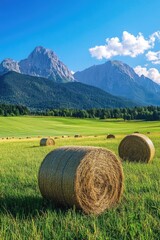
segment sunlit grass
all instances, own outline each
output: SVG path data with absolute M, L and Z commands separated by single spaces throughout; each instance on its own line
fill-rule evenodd
M 28 139 L 24 139 L 0 140 L 0 172 L 1 170 L 0 182 L 1 190 L 0 195 L 1 199 L 0 226 L 0 239 L 9 239 L 13 240 L 22 239 L 48 240 L 53 239 L 59 240 L 64 239 L 89 239 L 98 240 L 111 239 L 115 240 L 126 239 L 158 240 L 160 235 L 160 157 L 159 122 L 149 123 L 144 122 L 122 123 L 121 128 L 118 122 L 100 122 L 97 120 L 80 120 L 66 119 L 57 119 L 58 128 L 55 123 L 50 117 L 45 120 L 51 122 L 60 131 L 57 135 L 65 135 L 62 128 L 69 122 L 81 127 L 75 128 L 70 126 L 70 137 L 55 139 L 57 145 L 48 147 L 39 147 L 40 138 Z M 118 155 L 118 144 L 125 135 L 126 132 L 132 132 L 138 129 L 148 132 L 148 126 L 150 126 L 150 137 L 154 144 L 156 149 L 156 154 L 152 163 L 148 164 L 128 163 L 123 163 L 123 167 L 125 176 L 125 187 L 123 196 L 121 202 L 117 207 L 104 212 L 103 214 L 97 217 L 93 216 L 87 216 L 73 208 L 71 209 L 65 209 L 57 208 L 47 201 L 42 199 L 38 188 L 37 179 L 38 170 L 43 159 L 48 152 L 60 146 L 71 145 L 88 145 L 105 147 L 113 151 Z M 32 124 L 27 133 L 34 136 L 31 132 L 31 128 L 36 131 L 41 124 L 41 131 L 43 130 L 44 135 L 49 135 L 54 136 L 54 130 L 50 135 L 48 126 L 36 121 L 29 118 Z M 20 126 L 16 126 L 22 121 L 24 127 L 23 136 L 25 136 L 27 129 L 26 123 L 28 118 L 20 119 L 12 126 L 12 135 L 18 138 L 22 134 L 21 129 L 14 131 Z M 111 133 L 117 134 L 115 139 L 106 139 L 106 135 L 107 131 L 103 132 L 107 125 Z M 74 133 L 83 133 L 84 129 L 88 129 L 85 136 L 81 138 L 73 138 Z M 4 118 L 8 121 L 12 122 L 12 118 Z M 5 131 L 2 130 L 1 136 L 5 136 Z M 16 122 L 18 118 L 13 118 Z
M 131 133 L 134 131 L 138 131 L 142 133 L 153 132 L 160 132 L 160 122 L 150 122 L 136 121 L 130 122 L 128 121 L 124 122 L 123 120 L 119 121 L 111 120 L 87 119 L 64 118 L 52 117 L 0 117 L 0 137 L 11 137 L 42 136 L 52 136 L 73 135 L 77 134 L 88 135 L 96 135 L 94 134 L 102 135 L 111 133 L 116 134 L 124 134 Z

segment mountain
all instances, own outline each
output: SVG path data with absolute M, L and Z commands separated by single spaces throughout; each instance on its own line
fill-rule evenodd
M 19 66 L 17 61 L 15 61 L 9 58 L 5 59 L 1 62 L 0 67 L 0 74 L 4 74 L 8 72 L 9 71 L 21 72 L 20 71 Z
M 74 77 L 73 76 L 66 66 L 61 62 L 53 51 L 40 46 L 35 48 L 31 54 L 29 55 L 27 59 L 22 60 L 19 62 L 17 62 L 11 59 L 6 59 L 1 62 L 0 67 L 0 74 L 2 75 L 7 72 L 10 71 L 14 71 L 20 73 L 29 75 L 34 76 L 42 77 L 50 79 L 56 82 L 67 82 L 74 81 Z
M 99 65 L 95 65 L 82 71 L 76 72 L 74 76 L 76 80 L 86 84 L 101 88 L 107 92 L 116 96 L 124 97 L 132 100 L 142 105 L 160 105 L 160 85 L 157 84 L 150 79 L 143 76 L 139 77 L 134 71 L 131 67 L 126 64 L 119 61 L 109 61 Z
M 132 102 L 125 99 L 113 96 L 100 89 L 77 82 L 60 83 L 56 83 L 52 80 L 39 77 L 35 77 L 14 72 L 8 72 L 0 77 L 0 103 L 20 104 L 28 107 L 31 109 L 59 108 L 69 108 L 84 109 L 97 108 L 120 107 L 131 107 L 137 105 Z

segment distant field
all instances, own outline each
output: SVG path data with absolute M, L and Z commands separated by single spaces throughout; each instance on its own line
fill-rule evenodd
M 88 119 L 63 118 L 54 117 L 0 117 L 0 137 L 19 137 L 34 136 L 32 137 L 39 136 L 53 136 L 72 135 L 76 134 L 89 135 L 102 135 L 110 133 L 117 134 L 126 134 L 131 133 L 135 131 L 138 131 L 142 133 L 153 132 L 160 132 L 160 122 L 156 121 L 154 122 L 132 121 L 118 121 L 110 120 Z
M 13 136 L 17 138 L 9 140 L 5 139 L 0 141 L 0 207 L 0 239 L 5 240 L 78 240 L 126 240 L 130 239 L 137 240 L 159 240 L 160 232 L 160 122 L 127 122 L 90 120 L 84 120 L 64 118 L 38 117 L 16 117 L 10 118 L 0 118 L 0 137 L 9 137 Z M 66 209 L 56 208 L 47 201 L 42 199 L 38 188 L 37 179 L 38 170 L 43 159 L 48 152 L 60 146 L 71 145 L 88 145 L 105 147 L 113 151 L 118 155 L 118 146 L 122 138 L 128 133 L 132 133 L 134 131 L 138 131 L 144 133 L 150 132 L 149 136 L 155 145 L 156 150 L 156 154 L 152 163 L 148 164 L 130 163 L 124 162 L 123 166 L 125 177 L 125 187 L 123 196 L 121 202 L 117 207 L 104 212 L 103 214 L 97 217 L 93 216 L 87 216 L 74 209 Z M 59 139 L 55 139 L 57 145 L 48 147 L 40 147 L 38 135 L 45 136 L 59 136 Z M 116 139 L 106 139 L 106 133 L 115 133 Z M 81 134 L 85 137 L 79 138 L 74 138 L 73 134 Z M 26 139 L 25 136 L 32 136 L 35 138 Z M 62 134 L 71 137 L 61 138 Z

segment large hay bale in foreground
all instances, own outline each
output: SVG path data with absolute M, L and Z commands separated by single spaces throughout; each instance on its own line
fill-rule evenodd
M 107 139 L 114 139 L 115 137 L 116 136 L 112 134 L 108 134 L 107 137 Z
M 146 136 L 142 134 L 132 134 L 123 138 L 119 145 L 118 152 L 119 150 L 119 156 L 124 160 L 126 160 L 136 162 L 142 162 L 146 163 L 150 162 L 153 158 L 155 153 L 155 149 L 153 144 L 151 140 Z
M 42 138 L 40 141 L 40 146 L 46 146 L 55 145 L 55 141 L 51 138 Z
M 56 204 L 68 207 L 74 206 L 78 209 L 80 209 L 87 214 L 99 214 L 119 202 L 123 189 L 123 172 L 121 163 L 111 151 L 102 148 L 94 147 L 61 147 L 49 153 L 43 161 L 39 170 L 38 180 L 40 191 L 42 196 L 52 201 Z

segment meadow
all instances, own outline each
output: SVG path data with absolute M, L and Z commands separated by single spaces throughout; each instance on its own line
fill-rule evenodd
M 110 121 L 94 119 L 81 119 L 46 117 L 0 117 L 0 183 L 1 188 L 0 193 L 0 239 L 8 240 L 22 239 L 31 240 L 48 240 L 52 239 L 59 240 L 78 240 L 82 239 L 87 240 L 118 240 L 122 239 L 158 240 L 160 235 L 160 131 L 160 122 L 154 122 L 132 121 L 125 122 L 120 120 Z M 118 146 L 121 140 L 126 134 L 132 133 L 138 131 L 147 135 L 150 131 L 149 137 L 153 142 L 156 149 L 156 153 L 153 161 L 149 164 L 122 162 L 123 166 L 125 178 L 125 183 L 124 192 L 120 203 L 114 208 L 106 211 L 99 216 L 90 216 L 84 215 L 81 211 L 77 211 L 74 207 L 70 209 L 58 208 L 48 201 L 43 199 L 40 194 L 37 182 L 37 176 L 40 165 L 47 153 L 60 146 L 73 145 L 98 146 L 110 149 L 118 155 Z M 57 136 L 56 145 L 47 147 L 40 147 L 39 142 L 41 136 Z M 106 139 L 107 133 L 113 133 L 117 137 L 114 139 Z M 74 138 L 74 134 L 81 134 L 83 138 Z

